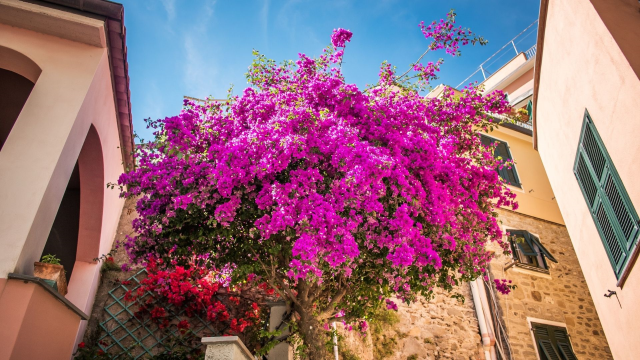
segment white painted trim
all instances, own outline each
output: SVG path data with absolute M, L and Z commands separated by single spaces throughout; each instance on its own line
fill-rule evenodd
M 519 265 L 515 264 L 509 269 L 513 269 L 516 273 L 517 272 L 527 275 L 535 276 L 547 279 L 552 280 L 552 278 L 550 274 L 540 272 L 523 268 L 518 266 Z
M 516 192 L 520 192 L 524 194 L 525 193 L 524 188 L 524 184 L 521 183 L 522 187 L 523 188 L 520 188 L 513 186 L 509 184 L 506 184 L 509 189 Z

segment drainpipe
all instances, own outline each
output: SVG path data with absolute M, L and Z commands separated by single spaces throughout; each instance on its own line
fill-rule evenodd
M 469 282 L 471 290 L 477 317 L 481 334 L 484 352 L 486 360 L 491 360 L 491 354 L 490 350 L 491 344 L 491 339 L 488 331 L 483 309 L 482 304 L 480 298 L 478 287 L 477 280 Z
M 490 298 L 487 293 L 484 285 L 482 280 L 479 277 L 475 282 L 477 287 L 479 296 L 482 304 L 483 312 L 485 316 L 485 321 L 487 324 L 487 328 L 490 338 L 490 346 L 491 360 L 497 360 L 495 345 L 496 341 L 496 330 L 492 321 L 491 309 L 489 305 Z

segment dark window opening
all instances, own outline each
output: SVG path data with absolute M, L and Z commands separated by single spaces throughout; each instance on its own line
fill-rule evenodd
M 80 205 L 80 180 L 78 163 L 76 163 L 58 210 L 57 214 L 50 232 L 44 249 L 42 255 L 53 254 L 61 260 L 61 264 L 64 268 L 66 275 L 67 282 L 69 282 L 76 259 L 77 248 L 78 244 Z
M 507 233 L 510 243 L 514 261 L 516 266 L 541 272 L 548 273 L 549 271 L 547 260 L 549 260 L 557 263 L 557 261 L 545 247 L 541 243 L 539 238 L 524 230 L 508 230 Z
M 481 134 L 481 141 L 483 145 L 488 146 L 495 144 L 494 157 L 499 158 L 501 165 L 496 169 L 500 177 L 508 184 L 517 187 L 521 187 L 520 181 L 516 171 L 515 166 L 512 162 L 513 158 L 512 157 L 507 143 L 490 137 L 483 134 Z M 505 164 L 506 162 L 510 162 L 510 164 Z
M 532 330 L 534 334 L 537 349 L 541 360 L 578 360 L 573 350 L 566 328 L 542 324 L 532 323 Z
M 18 117 L 30 94 L 34 86 L 34 83 L 22 76 L 13 72 L 4 69 L 0 69 L 0 150 L 2 149 Z

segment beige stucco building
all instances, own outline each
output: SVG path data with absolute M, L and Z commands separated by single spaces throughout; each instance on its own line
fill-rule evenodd
M 100 0 L 73 1 L 61 0 L 39 1 L 0 0 L 0 234 L 0 359 L 69 359 L 84 332 L 100 276 L 100 263 L 93 260 L 110 251 L 123 204 L 117 190 L 108 190 L 105 183 L 116 180 L 120 174 L 132 165 L 132 137 L 125 35 L 122 5 Z M 68 280 L 68 293 L 64 296 L 34 276 L 34 263 L 46 254 L 52 254 L 60 258 Z
M 638 315 L 640 311 L 640 271 L 634 267 L 638 252 L 640 188 L 635 186 L 640 170 L 640 118 L 637 107 L 640 94 L 640 4 L 635 0 L 543 0 L 541 4 L 538 57 L 536 61 L 534 103 L 534 142 L 542 159 L 577 256 L 613 354 L 615 359 L 636 359 L 640 351 Z

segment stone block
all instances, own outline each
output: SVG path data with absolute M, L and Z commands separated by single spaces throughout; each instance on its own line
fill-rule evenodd
M 226 336 L 222 337 L 206 337 L 201 339 L 202 343 L 206 345 L 205 360 L 254 360 L 253 356 L 242 342 L 237 336 Z

